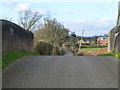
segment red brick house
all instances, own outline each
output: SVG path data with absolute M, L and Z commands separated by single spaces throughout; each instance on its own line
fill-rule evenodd
M 97 44 L 100 45 L 108 45 L 108 37 L 98 37 L 97 40 Z

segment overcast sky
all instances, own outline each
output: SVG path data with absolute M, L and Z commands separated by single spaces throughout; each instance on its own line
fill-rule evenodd
M 46 17 L 56 18 L 58 22 L 61 22 L 65 27 L 70 29 L 72 31 L 76 32 L 77 35 L 81 35 L 82 30 L 84 29 L 85 31 L 84 37 L 85 36 L 102 35 L 107 33 L 115 26 L 118 10 L 118 1 L 120 0 L 24 0 L 24 3 L 23 0 L 8 0 L 10 1 L 4 0 L 0 0 L 1 3 L 0 8 L 3 11 L 1 12 L 0 13 L 1 17 L 8 17 L 13 19 L 13 22 L 17 23 L 18 13 L 18 12 L 30 9 L 34 11 L 38 11 Z

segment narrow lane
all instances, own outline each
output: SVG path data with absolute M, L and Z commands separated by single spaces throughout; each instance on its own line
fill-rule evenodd
M 98 57 L 72 56 L 73 57 L 67 56 L 26 56 L 17 61 L 17 62 L 9 67 L 5 70 L 3 72 L 3 88 L 117 88 L 118 86 L 118 66 L 117 59 L 113 57 Z
M 69 50 L 65 50 L 65 56 L 73 56 L 73 53 Z

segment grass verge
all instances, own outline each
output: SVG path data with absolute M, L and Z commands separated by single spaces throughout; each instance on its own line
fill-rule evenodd
M 11 52 L 2 56 L 2 69 L 3 69 L 9 65 L 13 62 L 20 58 L 24 56 L 31 55 L 41 55 L 39 53 L 33 52 L 19 51 L 13 51 L 15 52 Z
M 87 50 L 85 51 L 94 50 L 100 50 L 102 48 L 81 48 L 81 50 Z
M 99 56 L 113 56 L 117 58 L 120 58 L 120 53 L 107 53 L 98 55 Z
M 82 48 L 100 48 L 107 47 L 107 45 L 82 45 Z

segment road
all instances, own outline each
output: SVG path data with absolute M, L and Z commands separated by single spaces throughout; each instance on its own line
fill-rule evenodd
M 118 86 L 118 66 L 117 59 L 116 59 L 113 57 L 105 57 L 79 56 L 26 56 L 18 60 L 3 71 L 3 88 L 117 88 Z
M 73 56 L 73 53 L 69 50 L 64 50 L 65 52 L 65 56 Z

